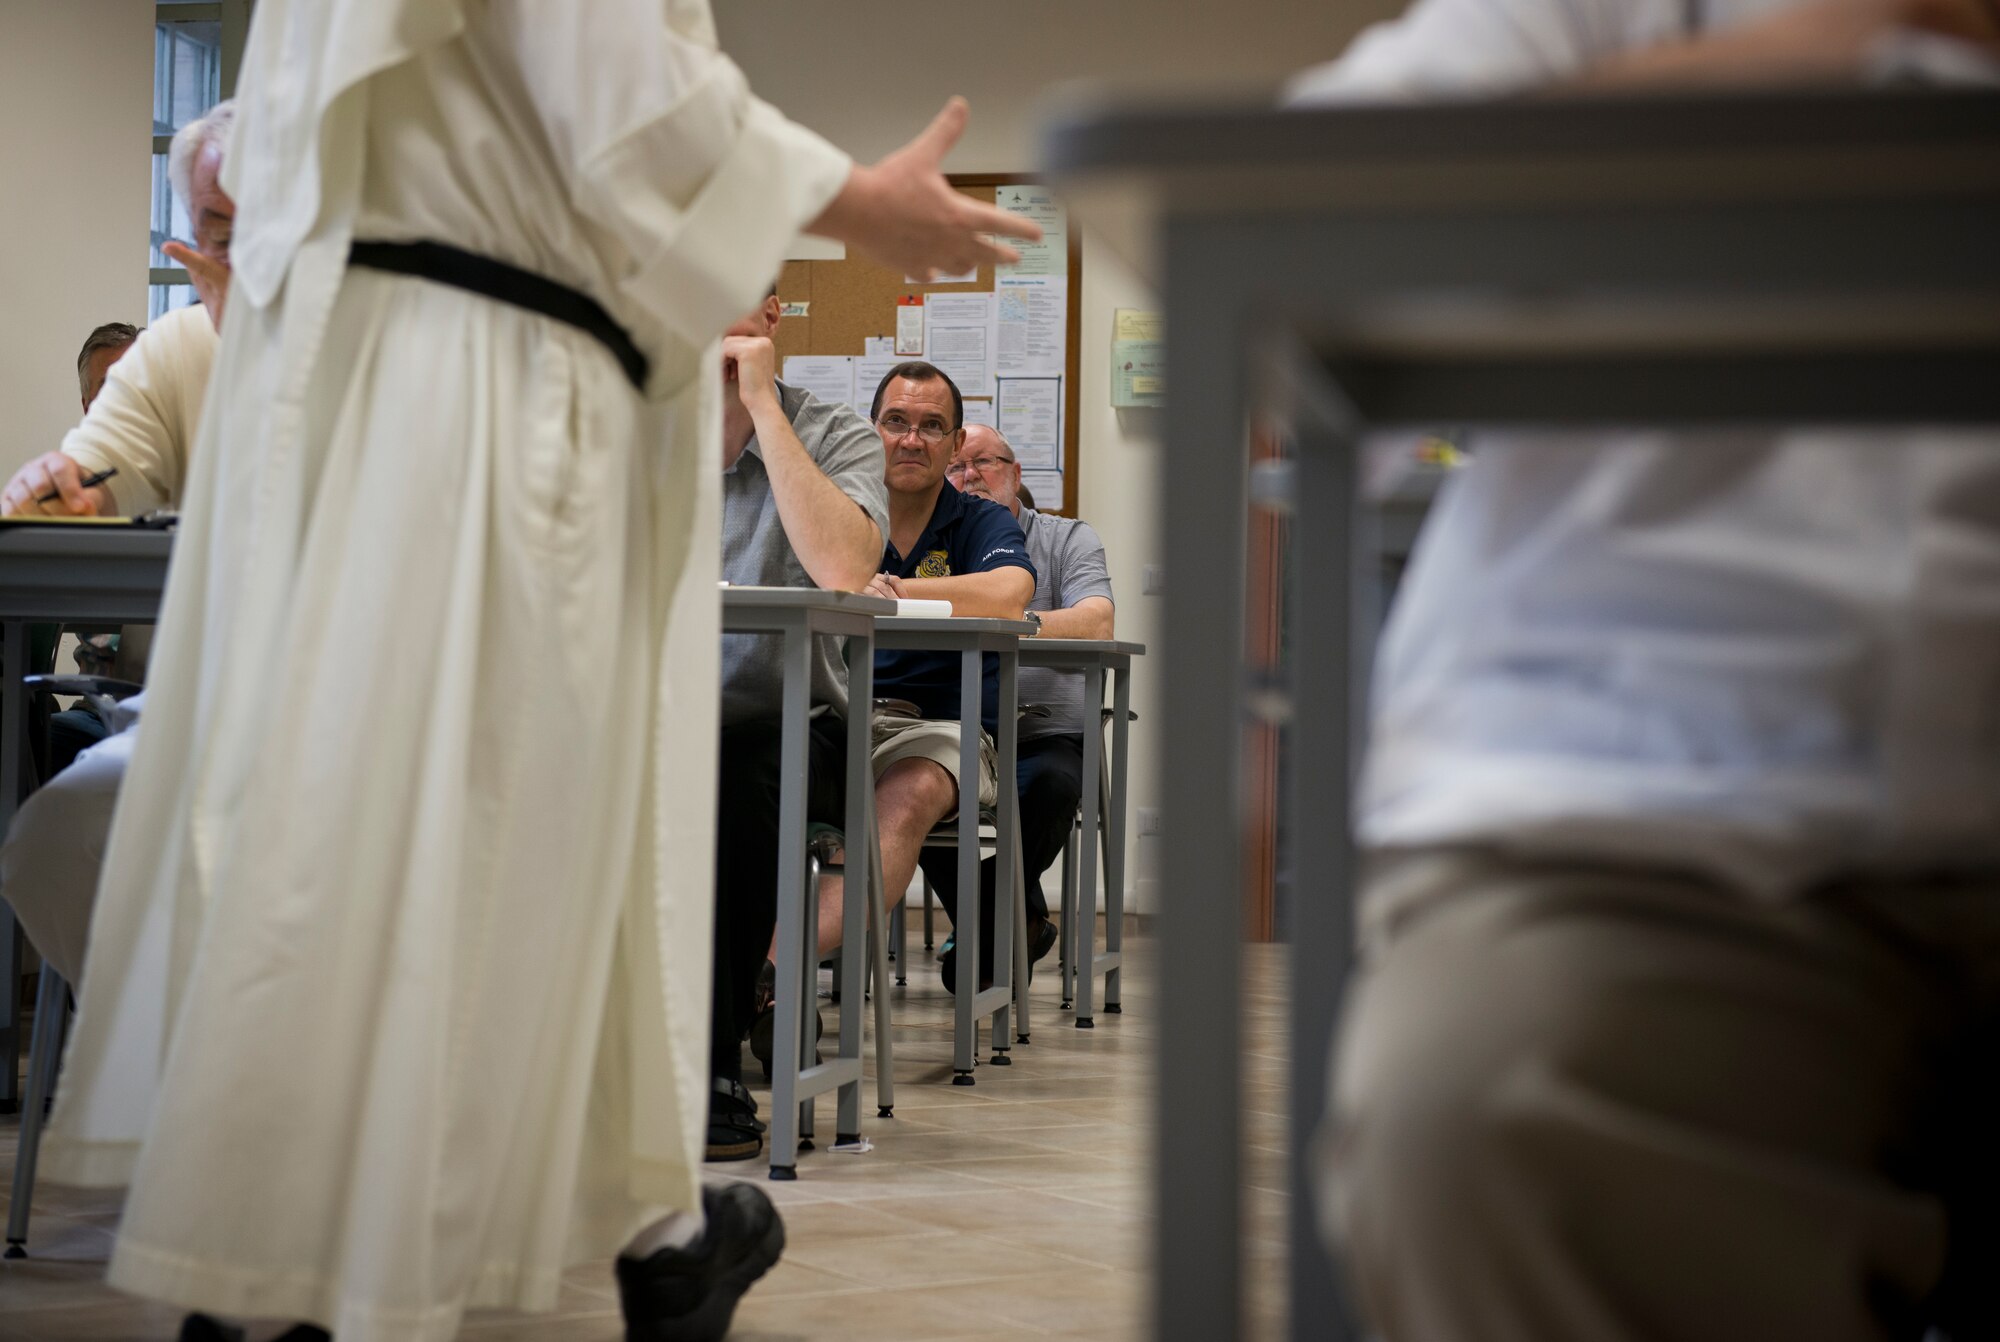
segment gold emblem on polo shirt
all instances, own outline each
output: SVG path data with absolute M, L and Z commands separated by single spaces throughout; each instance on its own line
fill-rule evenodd
M 928 579 L 947 577 L 952 575 L 947 550 L 937 549 L 928 553 L 918 566 L 915 577 Z

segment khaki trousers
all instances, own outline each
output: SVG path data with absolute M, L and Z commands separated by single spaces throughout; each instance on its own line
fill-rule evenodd
M 1394 855 L 1378 863 L 1364 902 L 1363 961 L 1350 996 L 1317 1158 L 1321 1215 L 1374 1326 L 1390 1342 L 1755 1342 L 1917 1339 L 1930 1321 L 1950 1321 L 1953 1342 L 1992 1335 L 1991 1297 L 2000 1278 L 1996 1002 L 2000 1002 L 2000 879 L 1841 885 L 1784 905 L 1760 904 L 1694 876 L 1564 864 L 1455 850 Z

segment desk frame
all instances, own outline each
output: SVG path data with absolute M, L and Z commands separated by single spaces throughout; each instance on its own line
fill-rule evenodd
M 1298 436 L 1295 482 L 1281 498 L 1305 523 L 1292 529 L 1296 601 L 1290 664 L 1292 868 L 1301 874 L 1292 911 L 1291 1337 L 1358 1338 L 1317 1233 L 1309 1160 L 1353 937 L 1355 860 L 1348 816 L 1373 645 L 1356 466 L 1363 434 L 1380 427 L 2000 423 L 2000 95 L 1934 92 L 1738 93 L 1276 112 L 1094 114 L 1050 133 L 1044 153 L 1086 220 L 1095 187 L 1110 226 L 1135 215 L 1156 221 L 1170 344 L 1163 534 L 1183 538 L 1166 596 L 1164 843 L 1160 923 L 1162 998 L 1154 1335 L 1169 1342 L 1210 1342 L 1244 1335 L 1239 1195 L 1243 1124 L 1235 1103 L 1189 1104 L 1188 1095 L 1234 1096 L 1241 1080 L 1240 963 L 1216 951 L 1240 940 L 1241 854 L 1241 731 L 1260 703 L 1242 666 L 1245 518 L 1254 491 L 1243 448 L 1250 412 L 1276 408 Z M 1479 340 L 1410 318 L 1439 293 L 1488 305 Z M 1747 341 L 1737 326 L 1746 311 L 1774 316 Z
M 862 1022 L 864 994 L 852 987 L 867 982 L 865 957 L 871 864 L 879 860 L 873 840 L 874 792 L 870 763 L 875 616 L 893 614 L 894 604 L 878 598 L 813 589 L 729 588 L 722 595 L 724 633 L 780 635 L 782 664 L 776 992 L 773 1045 L 774 1066 L 769 1137 L 769 1175 L 774 1180 L 795 1179 L 801 1134 L 811 1132 L 814 1097 L 837 1090 L 836 1141 L 843 1144 L 859 1141 L 863 1055 Z M 817 891 L 806 893 L 808 825 L 806 797 L 814 640 L 822 635 L 849 639 L 845 833 L 840 981 L 849 986 L 839 1001 L 839 1050 L 833 1058 L 813 1064 L 814 1046 L 803 1027 L 807 1009 L 817 1003 L 806 994 L 817 966 Z
M 1020 643 L 1020 665 L 1070 671 L 1083 675 L 1086 728 L 1084 733 L 1080 806 L 1081 841 L 1078 845 L 1076 927 L 1067 930 L 1075 959 L 1064 966 L 1063 997 L 1072 999 L 1076 1029 L 1094 1028 L 1095 977 L 1104 976 L 1104 1012 L 1121 1013 L 1122 946 L 1126 888 L 1125 865 L 1131 658 L 1144 653 L 1144 645 L 1129 642 L 1035 637 Z M 1113 681 L 1110 815 L 1100 817 L 1101 776 L 1105 767 L 1102 730 L 1090 730 L 1102 710 L 1107 673 Z M 1103 955 L 1094 953 L 1100 818 L 1106 828 L 1105 884 L 1106 946 Z M 1070 976 L 1077 978 L 1074 998 L 1070 992 Z M 1026 975 L 1017 963 L 1017 975 Z
M 9 525 L 0 528 L 0 837 L 4 837 L 29 789 L 28 700 L 24 685 L 28 625 L 32 623 L 150 623 L 158 616 L 173 540 L 170 532 L 126 527 Z M 18 1109 L 21 1036 L 20 990 L 23 940 L 10 907 L 0 900 L 0 1031 L 0 1113 Z
M 1015 869 L 1018 855 L 1017 670 L 1022 636 L 1034 633 L 1029 622 L 1000 619 L 955 617 L 946 619 L 895 618 L 876 625 L 876 648 L 956 653 L 960 656 L 961 725 L 957 843 L 959 915 L 953 927 L 960 971 L 956 981 L 953 1085 L 973 1085 L 977 1053 L 977 1022 L 991 1014 L 991 1064 L 1011 1065 L 1010 1010 L 1013 1004 Z M 1010 909 L 995 908 L 994 984 L 983 991 L 977 988 L 981 956 L 979 807 L 977 789 L 983 697 L 983 655 L 998 657 L 998 716 L 996 740 L 996 900 L 1007 899 Z

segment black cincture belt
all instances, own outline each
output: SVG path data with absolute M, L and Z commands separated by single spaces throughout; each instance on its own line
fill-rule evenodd
M 492 298 L 561 321 L 595 338 L 616 358 L 634 387 L 643 393 L 649 370 L 647 358 L 606 310 L 586 294 L 504 262 L 441 243 L 428 241 L 406 242 L 354 241 L 349 252 L 349 265 L 418 277 Z

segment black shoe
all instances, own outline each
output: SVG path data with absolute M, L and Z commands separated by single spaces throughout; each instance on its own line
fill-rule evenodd
M 1029 972 L 1032 981 L 1033 965 L 1046 957 L 1056 946 L 1058 939 L 1058 930 L 1052 919 L 1043 918 L 1029 928 L 1030 945 Z
M 1028 934 L 1030 939 L 1029 979 L 1032 983 L 1033 966 L 1048 955 L 1058 941 L 1058 930 L 1052 920 L 1045 918 L 1029 926 Z M 946 993 L 955 995 L 956 971 L 955 934 L 947 939 L 939 957 L 941 979 Z M 982 990 L 992 985 L 990 972 L 982 983 Z
M 765 1126 L 757 1117 L 757 1106 L 749 1091 L 738 1081 L 718 1077 L 713 1079 L 707 1123 L 706 1161 L 732 1161 L 753 1159 L 762 1151 Z
M 687 1248 L 661 1250 L 642 1261 L 619 1256 L 615 1268 L 628 1342 L 717 1342 L 726 1336 L 738 1302 L 748 1289 L 777 1262 L 786 1243 L 782 1221 L 767 1196 L 751 1183 L 731 1183 L 721 1187 L 703 1187 L 703 1202 L 707 1223 L 703 1236 Z
M 750 1036 L 751 1051 L 762 1067 L 764 1080 L 772 1081 L 776 1006 L 768 1006 L 761 1011 L 753 1025 Z M 824 1035 L 823 1020 L 816 1006 L 813 1015 L 814 1027 L 815 1065 L 823 1061 L 816 1047 Z
M 198 1313 L 189 1315 L 184 1321 L 179 1336 L 181 1342 L 242 1342 L 245 1334 L 243 1329 L 222 1323 L 208 1316 Z M 329 1333 L 311 1324 L 299 1324 L 280 1336 L 276 1342 L 331 1342 Z

